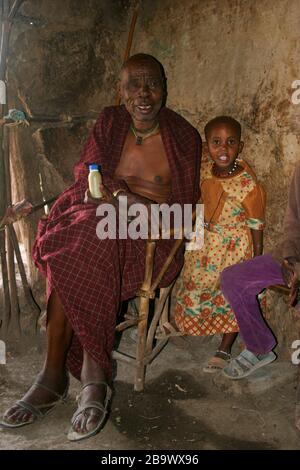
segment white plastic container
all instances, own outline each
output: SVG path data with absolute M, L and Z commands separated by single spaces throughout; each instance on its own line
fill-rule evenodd
M 93 198 L 102 198 L 102 194 L 100 190 L 100 185 L 102 182 L 102 177 L 100 171 L 99 172 L 100 168 L 97 164 L 90 164 L 89 167 L 89 174 L 88 178 L 89 188 L 90 193 Z

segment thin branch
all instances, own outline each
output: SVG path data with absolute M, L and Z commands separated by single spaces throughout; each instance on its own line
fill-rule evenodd
M 9 233 L 7 231 L 6 245 L 7 243 L 7 255 L 8 273 L 10 296 L 11 312 L 9 325 L 9 329 L 16 337 L 20 336 L 21 332 L 20 323 L 20 310 L 18 292 L 16 278 L 14 250 L 12 242 L 9 237 Z
M 37 321 L 41 313 L 41 309 L 36 301 L 34 297 L 31 289 L 28 283 L 25 268 L 20 250 L 19 244 L 17 238 L 13 225 L 10 225 L 8 228 L 9 235 L 15 252 L 22 284 L 25 297 L 31 309 L 36 316 L 36 322 L 35 326 L 37 326 Z
M 24 1 L 25 0 L 15 0 L 8 15 L 8 19 L 11 20 L 13 20 L 17 11 L 21 5 Z
M 1 329 L 4 333 L 4 337 L 6 337 L 8 331 L 8 327 L 10 319 L 11 310 L 10 297 L 9 289 L 8 272 L 6 253 L 5 232 L 0 232 L 0 247 L 1 267 L 2 277 L 4 296 L 4 312 L 3 312 Z

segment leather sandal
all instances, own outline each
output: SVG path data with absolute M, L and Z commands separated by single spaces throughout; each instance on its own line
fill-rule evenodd
M 61 395 L 56 392 L 43 384 L 39 382 L 34 383 L 32 387 L 38 387 L 43 389 L 53 394 L 58 399 L 49 403 L 38 405 L 34 405 L 24 400 L 20 400 L 15 403 L 18 407 L 25 411 L 30 413 L 31 415 L 27 421 L 17 422 L 14 423 L 7 421 L 3 418 L 0 422 L 0 427 L 5 428 L 18 428 L 26 425 L 31 424 L 37 420 L 44 418 L 47 414 L 51 412 L 56 405 L 62 402 L 64 403 L 67 397 L 69 388 L 69 378 L 67 375 L 67 384 L 64 393 Z
M 109 411 L 109 407 L 112 396 L 112 390 L 110 386 L 105 382 L 99 381 L 101 382 L 89 382 L 83 385 L 81 391 L 82 392 L 85 388 L 91 385 L 104 385 L 106 388 L 106 393 L 105 398 L 103 403 L 99 401 L 92 401 L 88 402 L 81 406 L 80 404 L 81 396 L 81 392 L 79 395 L 77 398 L 78 408 L 72 417 L 71 422 L 72 425 L 68 433 L 68 440 L 73 441 L 79 441 L 87 438 L 97 434 L 103 428 L 108 416 Z M 91 430 L 86 433 L 79 433 L 74 430 L 73 426 L 77 417 L 86 410 L 92 408 L 96 409 L 102 412 L 102 416 L 99 417 L 99 420 L 95 428 Z

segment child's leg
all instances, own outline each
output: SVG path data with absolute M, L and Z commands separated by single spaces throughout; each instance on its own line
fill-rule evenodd
M 221 287 L 224 295 L 230 304 L 234 312 L 239 325 L 241 336 L 245 343 L 248 350 L 257 354 L 263 354 L 267 353 L 273 349 L 276 343 L 275 338 L 265 322 L 261 314 L 256 296 L 265 288 L 273 284 L 284 284 L 280 264 L 273 259 L 270 255 L 263 255 L 233 266 L 226 268 L 221 274 Z
M 222 354 L 222 352 L 228 354 L 228 358 L 230 354 L 232 346 L 238 334 L 239 333 L 236 332 L 232 333 L 224 333 L 222 339 L 221 343 L 219 347 L 216 356 L 219 352 L 219 354 Z
M 221 343 L 214 356 L 209 360 L 207 365 L 203 369 L 203 371 L 209 373 L 213 373 L 221 370 L 228 365 L 231 358 L 231 348 L 238 334 L 237 331 L 233 333 L 224 333 L 222 339 Z

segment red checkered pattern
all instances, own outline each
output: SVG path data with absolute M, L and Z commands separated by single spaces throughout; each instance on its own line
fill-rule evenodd
M 88 163 L 100 164 L 104 183 L 112 192 L 120 187 L 127 188 L 125 181 L 115 180 L 113 176 L 121 155 L 123 147 L 132 120 L 124 106 L 104 108 L 87 142 L 79 162 L 75 167 L 75 183 L 62 193 L 54 205 L 47 219 L 40 222 L 33 252 L 35 263 L 48 279 L 48 296 L 53 289 L 57 291 L 74 331 L 73 341 L 68 356 L 68 367 L 75 377 L 80 378 L 82 363 L 82 349 L 86 350 L 96 362 L 102 366 L 109 378 L 111 374 L 111 353 L 114 342 L 116 319 L 121 301 L 133 297 L 143 281 L 145 240 L 98 240 L 96 233 L 96 226 L 100 219 L 96 215 L 96 208 L 94 204 L 84 204 L 83 199 L 87 187 Z M 161 133 L 172 175 L 172 191 L 168 203 L 197 203 L 199 196 L 199 173 L 201 149 L 201 141 L 198 133 L 190 124 L 177 114 L 164 107 L 160 113 L 159 120 Z M 158 243 L 155 259 L 154 276 L 165 262 L 173 242 L 172 240 L 163 240 Z M 174 259 L 160 286 L 166 286 L 172 281 L 182 267 L 183 261 L 183 249 Z
M 218 314 L 213 317 L 210 317 L 209 321 L 204 321 L 198 316 L 193 316 L 185 315 L 184 312 L 177 309 L 176 314 L 176 323 L 180 331 L 187 332 L 185 333 L 189 335 L 200 336 L 211 335 L 227 333 L 238 332 L 239 330 L 237 322 L 233 315 L 224 315 Z

